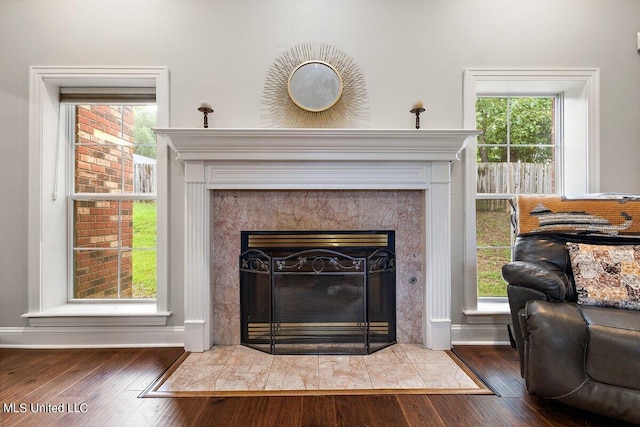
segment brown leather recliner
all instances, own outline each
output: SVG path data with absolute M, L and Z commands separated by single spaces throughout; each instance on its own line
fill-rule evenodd
M 545 399 L 552 399 L 586 410 L 634 423 L 640 424 L 640 311 L 577 305 L 577 294 L 566 242 L 614 245 L 639 245 L 640 238 L 541 234 L 533 234 L 517 237 L 514 253 L 514 261 L 503 266 L 502 273 L 508 284 L 508 296 L 512 318 L 512 330 L 520 359 L 522 375 L 529 393 Z

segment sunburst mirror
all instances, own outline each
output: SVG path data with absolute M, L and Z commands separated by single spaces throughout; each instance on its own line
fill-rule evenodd
M 367 93 L 364 78 L 357 64 L 347 55 L 337 48 L 325 44 L 307 43 L 302 44 L 282 53 L 268 70 L 264 85 L 263 102 L 267 109 L 266 119 L 273 125 L 285 127 L 353 127 L 366 116 Z

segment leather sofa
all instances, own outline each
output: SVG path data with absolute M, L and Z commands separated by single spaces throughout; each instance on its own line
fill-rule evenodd
M 502 267 L 502 274 L 508 285 L 507 291 L 512 319 L 511 331 L 520 357 L 521 370 L 528 392 L 541 398 L 554 400 L 579 408 L 640 425 L 640 311 L 627 309 L 578 304 L 578 293 L 566 244 L 570 242 L 604 245 L 640 245 L 640 236 L 613 236 L 553 233 L 530 233 L 517 236 L 512 261 Z

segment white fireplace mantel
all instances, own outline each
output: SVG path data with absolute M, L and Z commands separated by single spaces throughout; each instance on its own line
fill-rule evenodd
M 321 189 L 424 190 L 424 266 L 423 341 L 426 347 L 439 350 L 451 348 L 451 291 L 450 162 L 456 160 L 469 139 L 480 134 L 475 130 L 308 129 L 220 129 L 158 128 L 155 133 L 175 150 L 185 165 L 185 190 L 186 216 L 184 232 L 185 308 L 185 350 L 198 352 L 208 350 L 212 344 L 211 282 L 210 261 L 210 200 L 212 191 L 223 189 L 255 189 L 274 190 Z

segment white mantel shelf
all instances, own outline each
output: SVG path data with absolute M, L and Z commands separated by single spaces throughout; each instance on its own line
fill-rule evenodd
M 376 190 L 422 190 L 424 194 L 423 224 L 424 230 L 423 334 L 423 343 L 428 348 L 438 350 L 451 349 L 451 234 L 450 213 L 451 205 L 450 176 L 451 162 L 456 160 L 470 139 L 481 133 L 476 130 L 315 129 L 227 129 L 159 128 L 154 130 L 161 140 L 173 148 L 184 165 L 185 202 L 186 206 L 184 230 L 185 346 L 186 351 L 201 352 L 211 348 L 214 327 L 211 300 L 211 277 L 217 273 L 210 270 L 210 208 L 212 193 L 222 189 L 291 190 L 299 189 Z
M 467 138 L 479 134 L 477 130 L 395 129 L 295 129 L 271 128 L 264 129 L 170 128 L 159 128 L 154 131 L 159 135 L 167 136 L 173 149 L 179 153 L 180 160 L 206 160 L 214 158 L 218 160 L 287 160 L 364 161 L 430 161 L 439 160 L 454 161 L 465 147 Z

